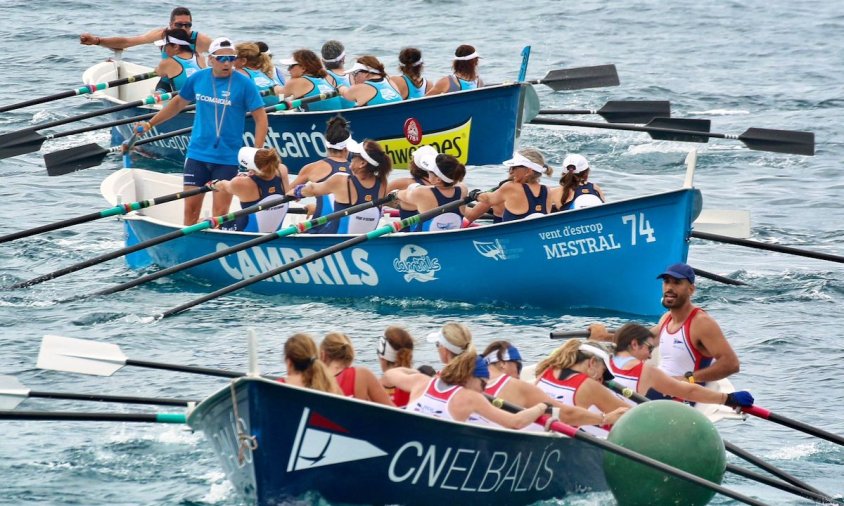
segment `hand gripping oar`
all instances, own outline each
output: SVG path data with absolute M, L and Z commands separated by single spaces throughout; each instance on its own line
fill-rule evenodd
M 725 440 L 725 447 L 729 452 L 787 482 L 785 483 L 765 477 L 729 463 L 727 465 L 727 471 L 749 478 L 797 495 L 814 500 L 830 503 L 840 503 L 828 495 L 786 472 Z M 611 380 L 603 384 L 620 395 L 637 403 L 648 402 L 650 399 Z
M 630 450 L 619 445 L 586 433 L 560 421 L 552 418 L 548 415 L 542 415 L 535 422 L 541 425 L 547 425 L 549 429 L 566 435 L 570 437 L 619 455 L 644 465 L 651 467 L 669 475 L 688 481 L 744 503 L 755 506 L 762 506 L 766 504 L 717 484 L 634 451 Z M 515 413 L 525 409 L 500 399 L 485 394 L 492 404 L 509 412 Z
M 530 84 L 543 84 L 550 87 L 555 91 L 573 90 L 602 87 L 618 86 L 620 83 L 615 64 L 605 65 L 567 69 L 561 69 L 549 71 L 546 76 L 541 79 L 526 82 Z
M 25 230 L 2 236 L 0 236 L 0 243 L 4 243 L 50 231 L 56 230 L 79 224 L 88 222 L 103 218 L 126 214 L 130 212 L 182 199 L 188 197 L 201 194 L 212 190 L 212 186 L 203 186 L 192 190 L 179 192 L 150 199 L 126 204 L 121 204 L 96 212 Z
M 741 134 L 710 133 L 710 120 L 665 118 L 657 118 L 642 126 L 622 124 L 612 124 L 548 118 L 535 118 L 529 122 L 533 124 L 575 126 L 593 128 L 647 132 L 653 139 L 707 143 L 709 138 L 720 138 L 742 141 L 749 149 L 764 151 L 805 155 L 814 155 L 815 145 L 813 132 L 753 128 L 749 128 Z
M 74 421 L 109 422 L 129 422 L 186 424 L 186 415 L 179 413 L 157 413 L 153 414 L 141 413 L 100 413 L 40 411 L 10 411 L 6 412 L 0 411 L 0 420 Z
M 669 101 L 608 101 L 604 106 L 597 110 L 587 109 L 541 109 L 537 114 L 544 115 L 577 115 L 596 114 L 601 116 L 610 123 L 646 123 L 656 118 L 671 118 L 671 106 Z
M 53 176 L 63 175 L 98 165 L 103 161 L 108 154 L 122 151 L 121 145 L 108 148 L 104 148 L 95 143 L 88 144 L 45 154 L 44 159 L 48 175 Z M 293 109 L 305 104 L 328 99 L 337 95 L 336 91 L 321 94 L 265 107 L 264 111 L 271 112 Z M 135 145 L 141 145 L 192 132 L 192 126 L 139 140 Z
M 754 405 L 754 406 L 742 408 L 742 412 L 794 429 L 826 440 L 836 444 L 844 446 L 844 437 L 810 425 L 772 412 L 764 408 Z
M 0 375 L 0 411 L 8 411 L 13 410 L 22 402 L 29 398 L 41 398 L 73 400 L 151 405 L 187 406 L 190 401 L 181 399 L 174 399 L 94 394 L 86 394 L 63 392 L 37 391 L 29 389 L 12 376 Z
M 38 277 L 12 285 L 8 288 L 21 288 L 31 286 L 110 260 L 156 245 L 200 231 L 215 227 L 243 216 L 266 210 L 292 200 L 295 197 L 281 196 L 277 198 L 267 199 L 263 202 L 228 214 L 210 218 L 190 226 L 185 227 L 113 252 L 102 255 Z
M 362 243 L 368 240 L 377 238 L 425 221 L 475 200 L 480 193 L 480 190 L 472 190 L 466 197 L 422 213 L 357 236 L 273 269 L 240 281 L 209 294 L 174 308 L 168 310 L 156 317 L 160 319 L 177 314 L 202 303 L 219 297 L 266 279 L 280 274 L 301 266 L 313 261 Z
M 4 106 L 0 106 L 0 112 L 5 112 L 29 106 L 80 95 L 88 94 L 114 87 L 123 85 L 148 79 L 159 76 L 156 72 L 152 71 L 103 83 L 85 85 L 85 86 L 64 92 L 59 93 Z
M 75 116 L 35 125 L 13 132 L 0 135 L 0 159 L 3 159 L 39 150 L 45 140 L 70 134 L 55 135 L 51 137 L 38 134 L 38 130 L 51 128 L 73 122 L 99 116 L 134 107 L 157 104 L 168 100 L 177 95 L 176 93 L 166 93 L 158 96 L 152 95 L 143 99 Z
M 290 226 L 276 232 L 266 234 L 256 238 L 225 249 L 208 254 L 149 274 L 128 282 L 96 292 L 85 297 L 113 294 L 168 275 L 250 248 L 254 247 L 279 238 L 303 232 L 337 219 L 377 206 L 387 204 L 395 199 L 396 193 L 392 192 L 383 198 L 357 205 L 295 225 Z M 75 297 L 68 300 L 76 300 L 80 297 Z
M 697 232 L 693 231 L 690 237 L 718 242 L 748 247 L 756 249 L 788 254 L 810 258 L 840 263 L 844 263 L 844 256 L 837 255 L 800 249 L 792 247 L 766 243 L 745 239 L 735 238 L 727 236 L 702 232 Z

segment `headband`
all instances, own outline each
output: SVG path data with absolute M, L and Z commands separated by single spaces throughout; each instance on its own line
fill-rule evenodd
M 323 61 L 327 63 L 332 63 L 337 62 L 343 59 L 346 55 L 345 51 L 342 51 L 337 57 L 330 59 L 323 58 Z
M 530 160 L 524 156 L 517 152 L 515 152 L 512 159 L 505 161 L 504 164 L 509 167 L 523 166 L 541 174 L 545 173 L 545 167 Z
M 378 356 L 389 362 L 397 362 L 397 354 L 398 350 L 393 347 L 385 336 L 381 335 L 379 339 L 377 351 Z
M 424 62 L 421 58 L 420 60 L 410 65 L 414 67 L 422 65 Z
M 326 147 L 332 149 L 341 150 L 346 148 L 347 147 L 347 143 L 352 139 L 350 134 L 349 137 L 346 139 L 335 144 L 333 144 L 326 142 Z
M 473 60 L 472 59 L 480 58 L 480 57 L 476 50 L 475 52 L 465 56 L 456 56 L 452 59 L 454 60 L 461 61 Z
M 441 330 L 434 332 L 430 333 L 427 337 L 428 342 L 434 343 L 438 343 L 454 354 L 459 355 L 465 351 L 464 349 L 450 342 L 444 335 Z
M 482 356 L 478 355 L 476 358 L 475 367 L 473 374 L 474 377 L 481 378 L 489 378 L 490 374 L 489 373 L 488 363 L 486 359 Z
M 499 360 L 497 351 L 494 351 L 485 357 L 487 362 L 490 364 L 498 362 L 518 361 L 522 361 L 522 358 L 519 352 L 515 347 L 511 345 L 510 347 L 504 350 L 501 355 L 503 357 Z

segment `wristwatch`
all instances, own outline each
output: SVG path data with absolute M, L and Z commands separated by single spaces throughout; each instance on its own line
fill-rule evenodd
M 695 379 L 692 371 L 687 371 L 684 375 L 684 376 L 689 383 L 693 384 L 695 383 Z

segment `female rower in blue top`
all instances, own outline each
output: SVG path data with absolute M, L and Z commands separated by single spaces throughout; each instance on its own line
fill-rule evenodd
M 269 199 L 284 195 L 287 188 L 289 188 L 287 167 L 282 163 L 275 149 L 258 149 L 250 147 L 244 147 L 239 150 L 239 162 L 248 172 L 232 179 L 215 182 L 215 190 L 226 192 L 239 198 L 241 209 L 265 202 Z M 288 208 L 287 203 L 260 212 L 240 217 L 234 221 L 223 224 L 221 228 L 234 231 L 267 233 L 277 231 L 284 221 Z
M 410 177 L 399 178 L 391 180 L 387 191 L 404 190 L 413 185 L 422 185 L 424 186 L 432 184 L 429 178 L 430 174 L 427 170 L 423 169 L 422 165 L 433 163 L 438 153 L 433 147 L 425 145 L 420 147 L 414 151 L 409 164 L 409 169 Z M 403 220 L 419 213 L 415 204 L 399 200 L 398 203 L 399 218 Z
M 265 42 L 261 41 L 254 42 L 258 47 L 261 54 L 267 57 L 271 71 L 266 73 L 274 80 L 278 83 L 283 86 L 286 82 L 285 77 L 280 69 L 273 64 L 272 59 L 272 53 L 269 47 Z
M 402 75 L 389 77 L 391 82 L 405 100 L 424 97 L 427 92 L 432 88 L 432 84 L 422 76 L 423 65 L 422 54 L 420 50 L 412 47 L 408 47 L 401 50 L 399 54 L 399 69 Z
M 295 99 L 306 98 L 334 91 L 336 87 L 335 79 L 328 74 L 318 56 L 312 51 L 305 49 L 300 49 L 293 52 L 292 57 L 281 60 L 282 65 L 288 65 L 288 71 L 291 77 L 284 86 L 282 91 L 284 96 L 291 96 Z M 307 104 L 307 110 L 316 111 L 336 110 L 342 108 L 338 96 Z
M 387 178 L 392 168 L 390 158 L 376 141 L 367 140 L 360 144 L 350 138 L 346 142 L 346 147 L 353 155 L 350 165 L 351 174 L 339 172 L 322 182 L 317 183 L 309 182 L 297 185 L 288 194 L 298 198 L 333 194 L 335 211 L 380 199 L 387 194 Z M 329 223 L 319 233 L 359 234 L 369 232 L 377 228 L 382 213 L 379 205 Z
M 188 78 L 203 67 L 199 63 L 194 52 L 191 48 L 190 37 L 186 30 L 180 29 L 168 29 L 164 31 L 164 36 L 162 50 L 166 56 L 156 68 L 156 72 L 161 78 L 156 86 L 156 92 L 168 93 L 180 90 L 184 85 Z
M 560 180 L 560 186 L 552 190 L 552 200 L 554 204 L 555 210 L 566 210 L 583 208 L 603 204 L 606 199 L 601 189 L 598 185 L 588 182 L 590 167 L 586 158 L 578 154 L 569 154 L 563 161 L 564 172 Z
M 399 192 L 398 197 L 400 201 L 409 203 L 417 208 L 418 213 L 423 213 L 449 203 L 458 201 L 467 195 L 468 191 L 462 181 L 466 172 L 465 167 L 453 155 L 439 154 L 432 158 L 423 159 L 421 167 L 429 173 L 430 186 L 413 185 Z M 438 231 L 460 229 L 463 223 L 464 205 L 453 211 L 441 214 L 422 223 L 414 230 L 419 231 Z
M 270 58 L 265 54 L 261 52 L 258 44 L 249 42 L 250 43 L 240 43 L 236 45 L 238 60 L 239 71 L 250 78 L 258 88 L 260 92 L 270 90 L 271 94 L 263 96 L 264 103 L 267 105 L 277 105 L 280 101 L 279 97 L 283 91 L 283 87 L 273 76 L 274 70 Z
M 456 50 L 453 59 L 453 74 L 439 79 L 434 85 L 425 95 L 435 95 L 458 91 L 475 89 L 483 86 L 483 83 L 479 76 L 477 71 L 480 57 L 473 46 L 464 44 L 459 46 Z
M 339 86 L 338 90 L 343 98 L 350 101 L 354 101 L 357 107 L 398 102 L 402 101 L 402 96 L 391 83 L 382 64 L 375 56 L 366 55 L 358 58 L 355 65 L 347 72 L 353 75 L 353 85 L 349 87 L 343 85 Z
M 497 206 L 503 206 L 501 222 L 512 221 L 546 214 L 550 212 L 552 203 L 549 190 L 546 186 L 540 183 L 540 179 L 543 174 L 549 175 L 554 171 L 545 164 L 545 159 L 541 152 L 532 148 L 524 148 L 515 153 L 512 159 L 505 161 L 504 165 L 508 167 L 512 180 L 505 182 L 495 191 L 483 193 L 479 196 L 477 204 L 466 212 L 467 221 L 474 221 L 488 210 Z
M 329 40 L 322 45 L 321 52 L 321 59 L 328 74 L 334 78 L 336 87 L 343 86 L 352 87 L 351 74 L 344 69 L 346 55 L 344 46 L 340 41 L 334 40 Z M 355 103 L 341 97 L 340 102 L 343 109 L 351 108 L 355 107 Z

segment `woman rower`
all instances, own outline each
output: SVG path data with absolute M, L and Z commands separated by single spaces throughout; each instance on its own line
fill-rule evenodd
M 409 165 L 409 169 L 410 177 L 400 178 L 391 180 L 388 187 L 388 192 L 399 190 L 404 190 L 413 185 L 419 185 L 426 186 L 431 184 L 429 177 L 430 173 L 421 166 L 433 163 L 438 153 L 434 147 L 426 145 L 420 147 L 413 152 Z M 398 203 L 399 219 L 403 220 L 418 214 L 418 210 L 414 204 L 399 200 Z
M 522 406 L 543 402 L 554 407 L 553 416 L 566 423 L 577 426 L 586 425 L 612 425 L 629 408 L 618 408 L 604 415 L 579 407 L 567 405 L 550 397 L 536 385 L 521 380 L 522 358 L 517 348 L 507 341 L 500 340 L 489 343 L 483 354 L 489 365 L 490 378 L 485 390 L 488 395 Z
M 298 174 L 292 183 L 292 188 L 309 182 L 320 183 L 337 173 L 350 173 L 349 153 L 347 144 L 351 137 L 348 123 L 340 114 L 328 120 L 325 135 L 327 156 L 320 160 L 308 164 L 301 168 Z M 334 199 L 332 194 L 316 196 L 316 203 L 312 214 L 314 219 L 334 212 Z M 321 225 L 310 229 L 306 233 L 320 233 L 327 225 Z
M 412 368 L 414 343 L 413 339 L 409 333 L 403 328 L 395 326 L 389 326 L 379 338 L 377 349 L 377 354 L 382 373 L 397 367 Z M 381 384 L 396 407 L 405 407 L 409 400 L 409 392 L 390 384 L 382 375 Z
M 167 93 L 178 91 L 182 87 L 189 76 L 204 67 L 200 65 L 193 50 L 191 49 L 190 36 L 184 29 L 165 29 L 162 50 L 165 57 L 159 64 L 155 71 L 161 78 L 156 86 L 156 92 Z
M 420 214 L 450 203 L 459 201 L 467 195 L 468 191 L 462 181 L 466 172 L 465 167 L 452 155 L 438 154 L 435 158 L 421 159 L 422 168 L 429 172 L 430 186 L 415 185 L 399 192 L 397 196 L 399 200 L 415 207 Z M 441 214 L 420 224 L 414 230 L 421 231 L 438 231 L 459 229 L 463 223 L 463 215 L 467 206 L 463 205 L 453 211 Z
M 578 209 L 603 204 L 606 199 L 600 187 L 588 181 L 590 167 L 586 158 L 578 154 L 569 154 L 563 161 L 564 172 L 560 180 L 560 186 L 551 190 L 551 195 L 555 210 L 563 210 Z
M 277 105 L 280 101 L 279 97 L 282 96 L 283 86 L 273 77 L 274 71 L 270 58 L 265 54 L 261 52 L 258 43 L 237 43 L 236 48 L 238 60 L 236 64 L 240 72 L 250 77 L 261 92 L 269 91 L 271 93 L 263 96 L 264 103 L 267 105 Z
M 334 79 L 327 73 L 320 60 L 314 52 L 306 49 L 294 51 L 290 58 L 281 60 L 282 65 L 288 65 L 288 71 L 291 77 L 289 81 L 284 85 L 282 92 L 284 96 L 292 95 L 295 100 L 317 96 L 321 94 L 333 92 L 336 86 Z M 336 110 L 341 108 L 340 99 L 335 97 L 308 103 L 307 110 L 314 111 Z
M 483 83 L 479 76 L 477 71 L 480 57 L 473 46 L 463 44 L 456 49 L 452 64 L 453 74 L 439 79 L 434 85 L 425 95 L 435 95 L 458 91 L 475 89 L 483 86 Z
M 284 345 L 284 359 L 287 370 L 287 375 L 278 381 L 292 385 L 336 394 L 343 395 L 334 377 L 329 374 L 326 365 L 319 359 L 316 344 L 313 338 L 307 334 L 298 333 L 288 338 Z
M 344 68 L 346 55 L 344 46 L 340 41 L 334 40 L 329 40 L 322 45 L 321 50 L 321 59 L 328 74 L 334 78 L 336 87 L 343 86 L 352 87 L 351 75 Z M 340 97 L 341 108 L 346 109 L 355 107 L 355 103 Z
M 432 88 L 432 84 L 422 76 L 423 65 L 422 54 L 420 50 L 412 47 L 408 47 L 401 50 L 399 54 L 399 65 L 400 76 L 391 76 L 390 80 L 396 90 L 401 94 L 402 98 L 406 100 L 424 97 L 428 91 Z
M 282 163 L 276 151 L 270 148 L 258 149 L 251 147 L 242 147 L 237 154 L 241 166 L 248 170 L 247 174 L 240 175 L 230 180 L 221 180 L 214 184 L 215 190 L 226 192 L 239 198 L 241 209 L 265 202 L 271 198 L 277 199 L 285 194 L 285 190 L 289 187 L 287 167 Z M 239 217 L 235 220 L 222 224 L 221 229 L 240 231 L 268 233 L 278 230 L 284 221 L 289 205 L 285 203 L 263 211 Z
M 355 357 L 354 348 L 348 336 L 339 332 L 332 332 L 325 336 L 320 345 L 320 358 L 327 366 L 329 374 L 333 375 L 345 396 L 373 402 L 390 406 L 394 405 L 387 393 L 371 370 L 367 368 L 352 365 Z
M 286 82 L 285 76 L 279 67 L 275 66 L 272 61 L 272 53 L 266 43 L 262 41 L 257 41 L 255 44 L 258 46 L 260 53 L 268 58 L 270 62 L 270 66 L 272 70 L 268 74 L 271 78 L 279 84 L 283 86 Z
M 449 420 L 487 423 L 492 422 L 505 427 L 515 429 L 523 429 L 543 414 L 549 406 L 541 402 L 514 414 L 495 408 L 482 394 L 489 376 L 486 360 L 472 351 L 468 351 L 450 361 L 440 373 L 432 378 L 412 369 L 404 368 L 394 368 L 385 373 L 386 380 L 410 392 L 410 401 L 405 409 L 438 418 Z
M 615 377 L 614 381 L 640 394 L 656 399 L 671 397 L 696 402 L 712 404 L 724 404 L 731 407 L 742 406 L 752 406 L 754 401 L 752 395 L 746 391 L 739 391 L 731 393 L 722 393 L 694 384 L 672 378 L 660 369 L 646 362 L 650 358 L 655 345 L 654 338 L 649 329 L 639 324 L 627 323 L 617 330 L 614 335 L 616 351 L 610 362 L 610 370 Z
M 614 379 L 609 369 L 610 357 L 612 352 L 607 344 L 594 341 L 581 341 L 577 339 L 571 339 L 554 351 L 550 356 L 539 363 L 536 368 L 537 386 L 552 398 L 567 405 L 581 407 L 593 411 L 597 410 L 605 415 L 623 407 L 627 407 L 627 404 L 602 385 L 602 381 Z
M 549 189 L 539 181 L 543 174 L 550 175 L 554 170 L 546 165 L 544 156 L 538 150 L 531 148 L 524 148 L 513 154 L 513 158 L 504 162 L 505 166 L 509 167 L 509 171 L 512 181 L 504 182 L 496 191 L 483 193 L 478 197 L 477 204 L 466 212 L 466 217 L 469 222 L 476 220 L 488 210 L 497 206 L 503 208 L 501 221 L 504 222 L 542 215 L 549 213 L 551 208 L 551 199 Z
M 353 84 L 349 87 L 344 85 L 338 86 L 338 91 L 344 99 L 355 102 L 357 107 L 372 105 L 377 105 L 398 102 L 402 101 L 402 97 L 389 80 L 383 65 L 375 56 L 367 55 L 358 58 L 355 64 L 348 72 L 353 75 Z
M 335 211 L 361 204 L 378 200 L 387 195 L 387 177 L 391 170 L 391 160 L 376 141 L 367 140 L 360 144 L 350 138 L 346 142 L 346 148 L 354 154 L 350 164 L 351 174 L 339 172 L 320 183 L 309 182 L 297 185 L 288 194 L 300 199 L 303 197 L 333 195 Z M 381 214 L 381 206 L 376 206 L 328 223 L 319 233 L 359 234 L 373 231 L 378 225 Z

